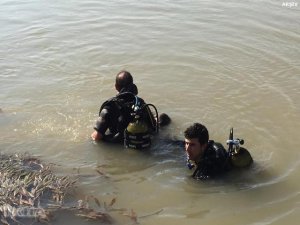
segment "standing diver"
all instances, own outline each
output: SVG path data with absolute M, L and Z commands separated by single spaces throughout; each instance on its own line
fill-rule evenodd
M 100 108 L 99 112 L 99 116 L 94 127 L 94 131 L 91 135 L 92 139 L 96 141 L 104 141 L 116 143 L 124 143 L 126 147 L 141 148 L 149 147 L 151 142 L 150 135 L 158 131 L 160 125 L 161 126 L 168 125 L 171 120 L 168 115 L 163 113 L 159 117 L 155 106 L 151 104 L 146 104 L 144 100 L 137 96 L 138 92 L 138 88 L 133 82 L 133 76 L 127 71 L 123 70 L 116 75 L 115 87 L 118 92 L 116 96 L 105 101 Z M 150 109 L 151 105 L 157 114 L 155 116 Z

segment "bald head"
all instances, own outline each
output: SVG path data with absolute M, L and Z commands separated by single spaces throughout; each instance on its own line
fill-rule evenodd
M 127 71 L 123 70 L 124 71 L 121 71 L 117 74 L 116 79 L 115 86 L 117 91 L 121 92 L 122 90 L 125 91 L 132 92 L 133 94 L 137 94 L 137 88 L 133 83 L 133 78 L 131 74 Z
M 119 72 L 116 77 L 116 87 L 119 92 L 122 88 L 123 88 L 128 86 L 133 83 L 133 78 L 131 74 L 127 71 L 124 70 L 124 71 Z

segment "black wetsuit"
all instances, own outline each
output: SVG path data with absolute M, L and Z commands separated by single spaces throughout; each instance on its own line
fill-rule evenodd
M 229 157 L 228 153 L 225 149 L 220 143 L 216 143 L 213 141 L 209 141 L 206 149 L 200 161 L 196 163 L 196 168 L 193 174 L 192 175 L 193 178 L 198 179 L 204 180 L 209 178 L 218 176 L 224 173 L 230 169 Z
M 129 92 L 121 91 L 117 96 L 110 99 L 104 102 L 100 108 L 99 113 L 99 117 L 94 127 L 96 131 L 101 133 L 104 141 L 116 143 L 123 143 L 124 139 L 124 131 L 128 125 L 133 119 L 132 113 L 133 111 L 133 107 L 138 101 L 139 107 L 143 107 L 145 104 L 144 100 L 140 98 Z M 143 116 L 149 125 L 149 127 L 155 130 L 155 126 L 154 117 L 147 107 L 143 112 Z

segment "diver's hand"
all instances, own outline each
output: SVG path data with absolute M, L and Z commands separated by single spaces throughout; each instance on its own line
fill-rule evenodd
M 95 141 L 98 141 L 102 139 L 102 136 L 100 132 L 95 131 L 91 134 L 91 138 Z

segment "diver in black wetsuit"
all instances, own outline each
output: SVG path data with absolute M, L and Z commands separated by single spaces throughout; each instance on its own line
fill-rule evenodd
M 209 140 L 209 134 L 207 128 L 203 125 L 199 123 L 195 123 L 186 129 L 184 133 L 185 137 L 185 149 L 187 156 L 189 169 L 194 169 L 192 176 L 192 178 L 204 180 L 212 177 L 216 177 L 224 173 L 230 169 L 230 165 L 228 152 L 225 149 L 220 143 L 216 143 L 213 141 Z
M 109 142 L 118 143 L 124 143 L 124 132 L 130 123 L 137 117 L 142 120 L 146 125 L 147 123 L 148 133 L 152 133 L 158 131 L 158 127 L 166 125 L 170 123 L 170 118 L 165 114 L 163 114 L 158 117 L 158 115 L 153 115 L 151 111 L 148 106 L 151 105 L 156 109 L 152 104 L 146 104 L 142 98 L 137 97 L 138 92 L 138 88 L 133 82 L 133 78 L 131 74 L 127 71 L 122 71 L 117 74 L 116 78 L 115 87 L 118 92 L 116 96 L 104 102 L 100 108 L 99 112 L 99 116 L 94 127 L 94 131 L 91 135 L 92 139 L 96 141 L 100 141 L 101 140 Z

